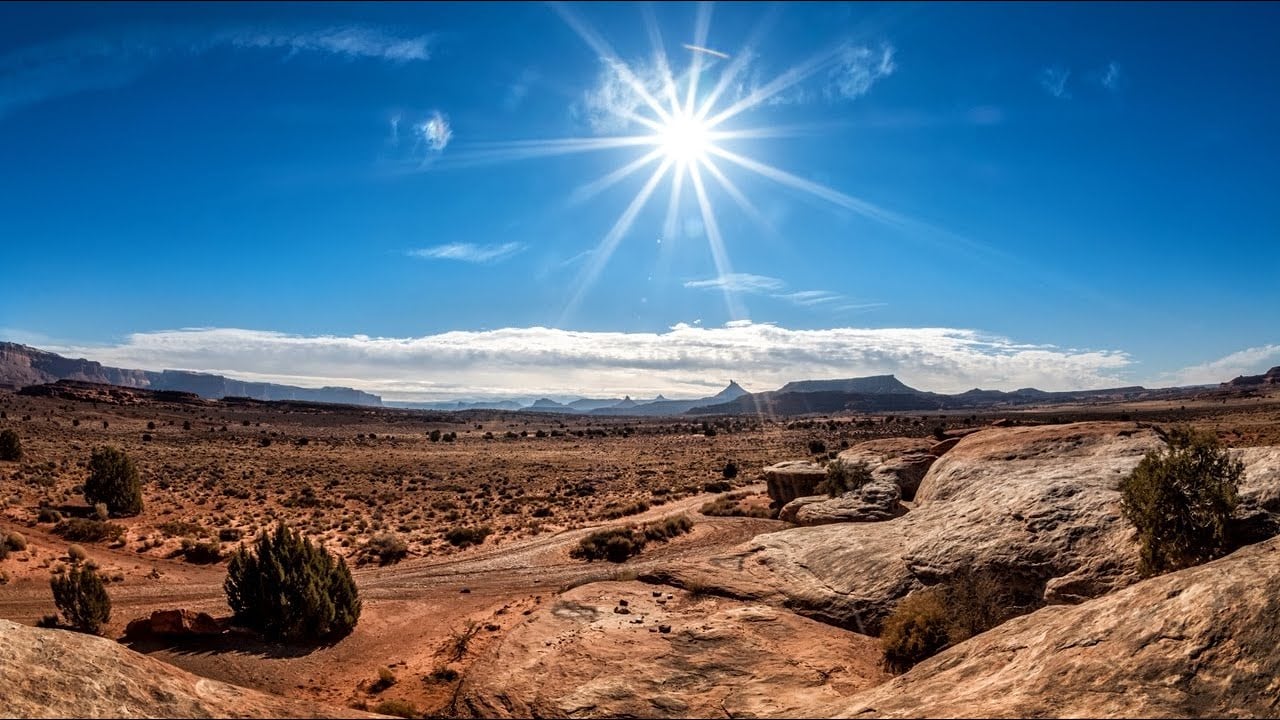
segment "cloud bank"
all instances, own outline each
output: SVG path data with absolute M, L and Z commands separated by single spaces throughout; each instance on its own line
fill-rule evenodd
M 305 336 L 241 329 L 191 329 L 138 333 L 113 346 L 46 346 L 53 351 L 124 368 L 202 370 L 242 378 L 308 386 L 343 385 L 378 393 L 389 399 L 439 400 L 452 398 L 568 394 L 603 396 L 664 394 L 669 397 L 701 397 L 719 390 L 731 376 L 753 390 L 772 390 L 791 380 L 844 377 L 889 373 L 920 389 L 954 393 L 975 387 L 1010 390 L 1030 386 L 1051 390 L 1127 385 L 1117 374 L 1132 364 L 1125 352 L 1064 349 L 1049 345 L 1028 344 L 963 328 L 841 328 L 799 330 L 739 320 L 717 329 L 680 323 L 663 332 L 639 333 L 574 331 L 537 327 L 447 332 L 415 338 L 376 338 L 365 336 Z
M 1233 353 L 1216 360 L 1192 366 L 1167 374 L 1160 379 L 1161 384 L 1186 385 L 1217 384 L 1231 379 L 1237 376 L 1261 374 L 1273 366 L 1280 365 L 1280 344 L 1269 344 L 1258 347 L 1250 348 Z

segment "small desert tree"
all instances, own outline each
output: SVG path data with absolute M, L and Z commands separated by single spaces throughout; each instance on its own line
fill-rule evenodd
M 869 466 L 862 462 L 847 462 L 838 459 L 827 464 L 825 479 L 819 482 L 815 488 L 817 492 L 827 494 L 833 498 L 845 493 L 857 490 L 872 480 L 872 474 Z
M 0 432 L 0 461 L 17 461 L 22 459 L 22 450 L 20 440 L 18 434 L 13 429 L 6 429 Z
M 52 576 L 50 582 L 55 604 L 69 625 L 83 632 L 97 634 L 110 619 L 111 603 L 104 584 L 94 568 L 75 562 L 70 569 L 64 573 L 58 573 Z
M 1223 554 L 1227 547 L 1227 524 L 1238 501 L 1237 489 L 1244 470 L 1243 462 L 1233 460 L 1213 435 L 1182 428 L 1171 433 L 1168 448 L 1149 452 L 1130 475 L 1121 481 L 1121 508 L 1124 515 L 1137 529 L 1141 546 L 1141 569 L 1144 574 L 1152 575 L 1197 565 Z
M 119 516 L 137 515 L 142 512 L 143 504 L 140 479 L 136 468 L 129 457 L 122 450 L 108 446 L 93 451 L 89 465 L 90 474 L 84 485 L 84 497 L 90 505 L 104 503 L 112 515 Z
M 345 562 L 279 522 L 274 532 L 263 532 L 256 541 L 252 553 L 242 544 L 231 558 L 224 588 L 237 623 L 262 632 L 268 639 L 290 641 L 316 640 L 348 634 L 356 625 L 361 611 L 361 602 L 353 579 Z

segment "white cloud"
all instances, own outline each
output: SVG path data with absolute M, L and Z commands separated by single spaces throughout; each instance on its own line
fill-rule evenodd
M 243 48 L 269 48 L 288 49 L 291 55 L 306 52 L 317 52 L 342 55 L 354 58 L 376 58 L 395 62 L 422 61 L 430 59 L 430 36 L 425 35 L 411 38 L 399 38 L 368 27 L 336 27 L 307 32 L 295 33 L 236 32 L 225 36 L 231 45 Z
M 595 134 L 615 134 L 625 131 L 634 124 L 632 117 L 636 115 L 647 116 L 652 115 L 639 89 L 656 98 L 663 97 L 664 77 L 655 64 L 630 65 L 613 59 L 602 59 L 597 81 L 593 87 L 584 93 L 575 110 L 582 116 Z
M 1151 382 L 1158 385 L 1171 385 L 1175 386 L 1188 385 L 1217 384 L 1241 375 L 1254 375 L 1263 373 L 1273 366 L 1280 365 L 1280 344 L 1269 344 L 1239 351 L 1213 361 L 1187 367 L 1174 372 L 1165 374 Z
M 400 37 L 371 28 L 355 26 L 335 27 L 300 32 L 235 30 L 212 35 L 189 27 L 104 27 L 0 54 L 0 117 L 19 108 L 83 92 L 128 86 L 161 61 L 199 55 L 223 46 L 244 50 L 285 50 L 288 58 L 304 53 L 375 59 L 399 63 L 428 60 L 431 47 L 430 36 Z
M 875 51 L 868 47 L 848 44 L 841 49 L 836 64 L 829 73 L 828 96 L 834 98 L 855 99 L 867 93 L 876 82 L 892 75 L 896 68 L 893 58 L 895 51 L 893 46 L 885 44 Z
M 1043 89 L 1053 97 L 1061 99 L 1070 99 L 1071 95 L 1067 89 L 1067 85 L 1070 75 L 1070 70 L 1057 66 L 1044 68 L 1040 73 L 1039 81 Z
M 424 259 L 452 260 L 475 263 L 483 263 L 494 262 L 505 259 L 522 251 L 525 247 L 524 243 L 512 242 L 502 244 L 480 245 L 468 243 L 453 243 L 418 249 L 411 250 L 406 253 L 412 257 Z
M 1114 60 L 1108 63 L 1100 81 L 1102 85 L 1113 92 L 1118 90 L 1122 80 L 1122 76 L 1120 66 Z
M 810 306 L 833 302 L 842 298 L 839 294 L 823 290 L 804 290 L 774 295 L 775 298 L 787 300 L 798 305 L 806 306 Z
M 1034 386 L 1049 390 L 1126 385 L 1116 374 L 1132 364 L 1125 352 L 1077 350 L 1021 343 L 971 330 L 944 328 L 839 328 L 804 330 L 740 321 L 716 329 L 683 324 L 658 333 L 586 332 L 537 327 L 448 332 L 416 338 L 305 336 L 237 329 L 191 329 L 133 334 L 117 346 L 47 346 L 53 351 L 121 367 L 202 370 L 236 377 L 311 386 L 344 385 L 376 392 L 390 399 L 442 399 L 455 397 L 546 394 L 704 396 L 719 389 L 730 376 L 754 390 L 774 389 L 791 380 L 892 373 L 919 389 L 954 392 L 976 387 L 1006 389 Z
M 731 273 L 723 276 L 701 280 L 685 281 L 684 287 L 693 289 L 724 290 L 734 293 L 761 295 L 767 295 L 772 298 L 789 302 L 795 305 L 807 308 L 826 308 L 836 312 L 863 311 L 884 306 L 886 303 L 848 303 L 837 305 L 832 304 L 847 299 L 844 295 L 826 290 L 805 290 L 791 291 L 787 290 L 787 283 L 780 279 L 766 276 L 744 273 Z
M 685 288 L 727 290 L 731 292 L 752 293 L 781 290 L 785 287 L 785 283 L 780 279 L 747 273 L 731 273 L 719 277 L 701 280 L 692 280 L 684 283 Z
M 433 112 L 431 117 L 415 126 L 416 131 L 429 150 L 437 153 L 443 151 L 452 138 L 452 129 L 446 117 L 438 112 Z

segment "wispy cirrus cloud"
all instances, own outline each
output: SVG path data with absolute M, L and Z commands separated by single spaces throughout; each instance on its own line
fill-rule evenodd
M 1118 91 L 1122 82 L 1122 72 L 1118 63 L 1114 61 L 1110 61 L 1102 73 L 1100 83 L 1108 90 L 1114 92 Z
M 355 26 L 351 27 L 334 27 L 300 33 L 235 31 L 219 36 L 221 40 L 235 47 L 288 49 L 291 55 L 309 52 L 316 52 L 347 56 L 351 58 L 372 58 L 396 62 L 423 61 L 430 59 L 430 36 L 400 37 L 386 33 L 375 28 Z
M 826 93 L 829 98 L 852 100 L 867 94 L 875 83 L 892 75 L 897 68 L 894 61 L 895 47 L 886 43 L 875 49 L 862 45 L 850 44 L 845 45 L 841 50 L 835 65 L 829 73 Z
M 703 289 L 726 290 L 739 293 L 756 293 L 780 290 L 785 287 L 785 283 L 780 279 L 747 273 L 730 273 L 725 275 L 706 279 L 685 281 L 684 287 L 694 289 Z
M 228 47 L 246 52 L 259 51 L 284 52 L 285 59 L 305 54 L 406 63 L 429 60 L 431 53 L 431 35 L 400 36 L 367 26 L 347 26 L 291 31 L 273 31 L 234 29 L 211 33 L 184 26 L 147 26 L 143 27 L 105 27 L 14 50 L 0 55 L 0 118 L 23 107 L 84 92 L 128 86 L 160 63 L 203 55 L 211 50 Z
M 707 279 L 685 281 L 684 287 L 693 289 L 726 291 L 741 294 L 761 295 L 788 302 L 806 308 L 827 308 L 839 312 L 864 311 L 885 306 L 885 303 L 852 303 L 842 294 L 826 290 L 788 290 L 788 283 L 778 278 L 746 273 L 732 273 Z
M 1031 385 L 1046 390 L 1107 387 L 1128 384 L 1118 375 L 1132 365 L 1128 354 L 1114 350 L 1081 350 L 1021 342 L 964 328 L 836 328 L 800 330 L 737 320 L 722 327 L 703 327 L 682 323 L 660 332 L 591 332 L 535 327 L 445 332 L 421 337 L 311 336 L 227 328 L 174 330 L 131 334 L 120 344 L 105 346 L 51 345 L 44 349 L 120 367 L 201 370 L 241 378 L 309 386 L 344 385 L 378 393 L 389 399 L 423 400 L 541 394 L 706 396 L 732 377 L 754 390 L 774 389 L 791 380 L 893 373 L 918 388 L 952 393 L 975 387 L 1010 390 Z
M 1042 69 L 1039 78 L 1040 86 L 1050 95 L 1059 99 L 1070 99 L 1071 95 L 1067 87 L 1071 72 L 1067 69 L 1056 65 Z
M 435 111 L 427 119 L 415 125 L 415 129 L 428 151 L 438 153 L 444 150 L 452 138 L 452 128 L 447 119 L 442 113 Z
M 449 260 L 473 263 L 488 263 L 501 261 L 524 250 L 526 246 L 516 241 L 499 244 L 480 245 L 468 243 L 451 243 L 425 248 L 411 250 L 407 252 L 409 256 L 422 259 L 437 260 Z

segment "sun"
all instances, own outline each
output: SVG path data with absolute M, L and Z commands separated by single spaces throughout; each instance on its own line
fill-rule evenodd
M 709 191 L 716 189 L 733 201 L 740 213 L 766 232 L 777 233 L 771 225 L 725 170 L 745 171 L 883 223 L 901 227 L 907 220 L 871 203 L 765 163 L 729 148 L 736 143 L 810 133 L 804 126 L 730 127 L 750 111 L 771 103 L 771 99 L 799 83 L 836 65 L 845 54 L 846 43 L 836 42 L 766 82 L 744 89 L 747 64 L 758 56 L 755 46 L 768 26 L 768 15 L 759 23 L 742 49 L 734 55 L 707 47 L 712 4 L 699 3 L 692 42 L 681 45 L 692 54 L 686 72 L 673 73 L 652 8 L 644 6 L 644 20 L 652 46 L 653 72 L 637 73 L 628 62 L 621 59 L 607 41 L 566 5 L 552 2 L 552 6 L 618 79 L 627 101 L 613 103 L 608 109 L 628 130 L 640 128 L 637 134 L 499 142 L 475 149 L 474 162 L 501 161 L 608 150 L 639 151 L 639 155 L 597 179 L 580 186 L 570 194 L 570 202 L 584 202 L 650 166 L 657 165 L 587 258 L 559 321 L 561 326 L 583 299 L 665 179 L 671 188 L 658 242 L 676 238 L 685 196 L 691 189 L 718 278 L 731 276 L 733 269 Z M 728 315 L 736 320 L 745 318 L 745 309 L 728 283 L 722 287 Z M 714 66 L 720 69 L 719 78 L 709 87 L 699 85 L 704 71 Z
M 655 136 L 658 145 L 667 159 L 679 165 L 687 165 L 703 161 L 711 148 L 711 137 L 710 130 L 702 120 L 693 114 L 682 111 L 672 113 Z

